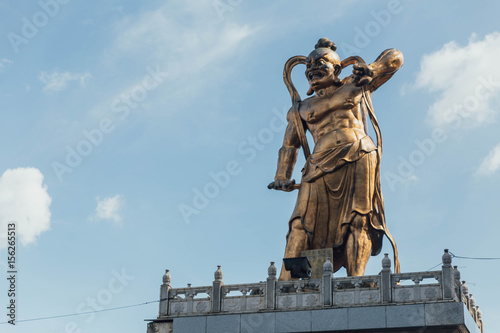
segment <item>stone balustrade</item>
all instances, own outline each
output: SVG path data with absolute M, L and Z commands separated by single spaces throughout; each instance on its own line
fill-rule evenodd
M 268 271 L 268 278 L 265 282 L 243 284 L 225 285 L 222 280 L 223 274 L 219 265 L 215 273 L 212 286 L 177 288 L 171 288 L 171 277 L 169 271 L 165 273 L 161 287 L 159 319 L 163 319 L 214 314 L 237 314 L 273 311 L 287 311 L 311 309 L 340 308 L 379 305 L 402 304 L 413 304 L 439 302 L 463 302 L 477 325 L 479 332 L 483 332 L 482 315 L 465 282 L 460 283 L 460 272 L 451 265 L 452 258 L 447 249 L 443 255 L 441 270 L 409 273 L 392 273 L 390 259 L 386 253 L 383 259 L 381 272 L 377 275 L 335 278 L 332 273 L 333 266 L 328 257 L 323 266 L 323 275 L 321 279 L 307 279 L 288 281 L 277 281 L 276 268 L 272 261 Z

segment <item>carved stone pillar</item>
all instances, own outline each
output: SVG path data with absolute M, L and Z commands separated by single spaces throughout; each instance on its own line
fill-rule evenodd
M 380 285 L 382 301 L 384 303 L 390 303 L 392 300 L 392 292 L 391 269 L 391 261 L 387 253 L 385 253 L 382 262 L 382 270 L 380 274 L 381 278 L 381 285 Z
M 212 289 L 211 301 L 212 303 L 212 312 L 220 312 L 221 310 L 222 296 L 222 292 L 223 280 L 222 282 L 223 275 L 220 264 L 218 267 L 217 271 L 214 274 L 214 279 Z
M 163 283 L 160 290 L 159 314 L 160 317 L 168 315 L 169 305 L 169 292 L 171 289 L 171 278 L 168 268 L 163 276 Z
M 266 308 L 269 309 L 276 309 L 276 283 L 277 269 L 274 264 L 274 262 L 271 262 L 269 267 L 268 270 L 268 277 L 266 283 Z
M 332 305 L 333 300 L 332 297 L 333 296 L 332 291 L 333 268 L 333 265 L 329 257 L 326 257 L 326 261 L 323 265 L 322 288 L 323 300 L 323 305 Z
M 451 262 L 452 264 L 452 256 L 449 254 L 448 249 L 445 249 L 442 258 L 442 285 L 443 299 L 453 299 L 454 293 L 453 282 L 454 276 L 452 267 Z

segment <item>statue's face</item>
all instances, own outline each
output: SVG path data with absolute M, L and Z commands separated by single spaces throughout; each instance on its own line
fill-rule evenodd
M 321 89 L 333 85 L 340 72 L 340 67 L 338 57 L 334 52 L 328 49 L 320 48 L 313 51 L 306 59 L 306 66 L 307 68 L 305 74 L 309 82 L 311 87 L 315 90 Z

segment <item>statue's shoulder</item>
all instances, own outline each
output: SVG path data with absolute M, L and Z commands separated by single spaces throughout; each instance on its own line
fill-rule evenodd
M 319 98 L 317 95 L 313 95 L 313 96 L 307 98 L 300 102 L 301 110 L 307 109 L 311 107 L 317 102 Z
M 312 96 L 307 98 L 302 101 L 301 102 L 302 105 L 307 105 L 315 102 L 318 98 L 318 96 L 314 95 Z
M 347 89 L 348 88 L 356 87 L 356 83 L 355 78 L 356 80 L 356 75 L 354 74 L 350 74 L 341 80 L 343 87 L 344 85 Z
M 306 110 L 310 108 L 318 98 L 316 95 L 314 95 L 312 96 L 300 101 L 299 103 L 300 109 L 300 113 L 302 113 Z M 295 113 L 293 106 L 288 110 L 287 117 L 287 121 L 289 122 L 293 119 L 294 115 L 294 111 Z

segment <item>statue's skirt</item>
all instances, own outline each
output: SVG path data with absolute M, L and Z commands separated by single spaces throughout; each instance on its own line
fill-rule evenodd
M 308 245 L 309 249 L 333 248 L 335 253 L 340 253 L 345 241 L 349 225 L 356 214 L 367 215 L 369 223 L 370 237 L 372 241 L 372 255 L 378 254 L 381 250 L 384 231 L 383 221 L 379 207 L 381 203 L 374 199 L 375 192 L 380 190 L 380 181 L 376 171 L 378 161 L 377 150 L 369 135 L 356 141 L 319 152 L 313 152 L 306 161 L 296 205 L 289 224 L 291 231 L 292 220 L 300 219 L 304 228 L 308 235 Z

